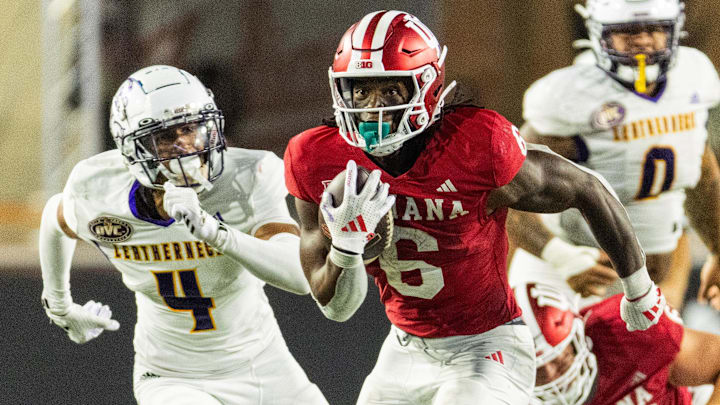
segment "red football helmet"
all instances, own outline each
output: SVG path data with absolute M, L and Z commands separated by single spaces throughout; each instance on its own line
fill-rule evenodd
M 444 89 L 446 47 L 441 48 L 433 33 L 416 17 L 404 12 L 383 10 L 370 13 L 353 25 L 343 36 L 337 49 L 329 74 L 336 120 L 342 137 L 351 145 L 359 147 L 376 156 L 383 156 L 398 150 L 403 142 L 420 133 L 438 119 L 446 95 L 455 83 Z M 388 77 L 408 78 L 411 83 L 409 101 L 405 104 L 387 107 L 369 108 L 354 108 L 352 96 L 352 80 L 359 78 L 384 78 Z M 377 131 L 373 130 L 370 135 L 359 130 L 354 115 L 360 112 L 377 112 L 379 116 Z M 382 114 L 402 110 L 396 131 L 392 133 L 382 126 Z
M 560 355 L 569 345 L 573 344 L 574 358 L 572 365 L 559 377 L 543 385 L 534 387 L 532 404 L 559 405 L 584 404 L 592 392 L 598 369 L 595 355 L 590 351 L 591 343 L 584 333 L 584 323 L 577 310 L 577 299 L 573 303 L 568 294 L 550 285 L 530 283 L 517 285 L 514 289 L 516 298 L 523 312 L 523 318 L 533 334 L 536 348 L 536 367 L 540 368 Z

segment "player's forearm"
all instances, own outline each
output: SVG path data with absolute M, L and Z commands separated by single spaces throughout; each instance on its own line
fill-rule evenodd
M 619 276 L 623 278 L 629 276 L 645 266 L 645 257 L 626 212 L 621 204 L 602 183 L 599 179 L 595 178 L 578 188 L 581 192 L 577 207 L 582 213 L 589 225 L 595 238 L 602 249 L 606 252 Z
M 538 214 L 510 209 L 508 213 L 506 226 L 509 237 L 517 246 L 539 257 L 542 255 L 543 249 L 546 245 L 554 236 L 547 228 Z
M 702 173 L 699 181 L 695 188 L 686 190 L 687 198 L 685 204 L 685 209 L 691 224 L 709 250 L 714 254 L 720 254 L 720 174 L 717 165 L 717 161 L 709 148 L 706 148 L 703 158 L 702 165 Z
M 39 255 L 43 284 L 42 298 L 47 300 L 46 304 L 53 312 L 64 313 L 72 303 L 72 298 L 70 292 L 70 268 L 77 240 L 68 237 L 61 229 L 57 217 L 58 208 L 62 198 L 62 194 L 57 194 L 49 199 L 43 211 L 39 233 Z
M 233 228 L 229 227 L 219 230 L 217 239 L 212 245 L 222 253 L 240 264 L 256 277 L 278 288 L 297 294 L 305 295 L 310 292 L 309 286 L 301 267 L 299 255 L 299 238 L 295 235 L 288 233 L 280 233 L 267 240 L 258 239 Z
M 343 322 L 350 318 L 358 309 L 366 297 L 368 283 L 364 264 L 360 255 L 347 254 L 332 248 L 323 269 L 332 272 L 334 283 L 326 283 L 323 290 L 323 297 L 314 296 L 321 310 L 326 317 L 339 322 Z

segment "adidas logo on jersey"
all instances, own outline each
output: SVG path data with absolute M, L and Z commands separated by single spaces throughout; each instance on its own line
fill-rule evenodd
M 456 192 L 458 191 L 449 179 L 447 179 L 441 186 L 436 189 L 436 191 L 441 192 Z

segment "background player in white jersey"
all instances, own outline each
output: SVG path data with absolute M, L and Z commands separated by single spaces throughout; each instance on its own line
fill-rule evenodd
M 715 286 L 720 282 L 717 255 L 720 251 L 720 183 L 716 159 L 706 144 L 708 111 L 720 101 L 720 81 L 713 65 L 701 51 L 678 45 L 684 21 L 684 4 L 676 0 L 588 0 L 586 7 L 576 7 L 585 20 L 597 64 L 581 62 L 555 71 L 534 83 L 525 94 L 523 136 L 530 142 L 546 144 L 560 154 L 602 174 L 610 183 L 625 206 L 647 256 L 648 271 L 657 283 L 667 279 L 668 273 L 682 268 L 672 254 L 682 233 L 685 213 L 711 253 L 703 275 L 702 294 L 720 309 L 720 290 Z M 543 263 L 525 252 L 517 252 L 511 266 L 511 283 L 526 279 L 539 268 L 541 277 L 552 277 L 552 273 L 570 281 L 576 289 L 586 295 L 604 293 L 604 287 L 616 279 L 608 268 L 598 264 L 599 252 L 594 248 L 577 247 L 572 245 L 597 246 L 578 211 L 570 210 L 563 213 L 556 222 L 556 238 L 533 215 L 515 212 L 509 219 L 511 235 L 517 244 L 547 261 Z M 686 282 L 660 283 L 671 304 L 677 306 L 682 302 Z
M 298 228 L 287 210 L 282 161 L 271 152 L 226 148 L 223 133 L 223 117 L 210 92 L 195 76 L 171 66 L 151 66 L 135 72 L 120 86 L 111 104 L 110 128 L 118 148 L 77 163 L 62 193 L 51 197 L 44 210 L 40 232 L 40 252 L 44 287 L 42 296 L 47 315 L 78 344 L 97 337 L 103 330 L 116 330 L 119 326 L 108 307 L 92 301 L 83 306 L 72 302 L 69 285 L 70 265 L 76 238 L 96 245 L 122 274 L 125 285 L 135 293 L 138 312 L 134 343 L 135 349 L 134 392 L 139 404 L 323 404 L 327 403 L 317 387 L 311 383 L 287 349 L 263 289 L 264 282 L 297 294 L 308 294 L 309 287 L 300 268 Z

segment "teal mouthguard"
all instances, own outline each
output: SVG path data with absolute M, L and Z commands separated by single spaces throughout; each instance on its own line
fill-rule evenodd
M 381 125 L 382 134 L 380 136 L 378 133 L 378 126 L 377 122 L 360 122 L 358 127 L 358 131 L 365 141 L 365 147 L 366 151 L 370 152 L 373 146 L 379 143 L 379 140 L 386 137 L 390 131 L 390 123 L 386 122 L 382 122 Z

